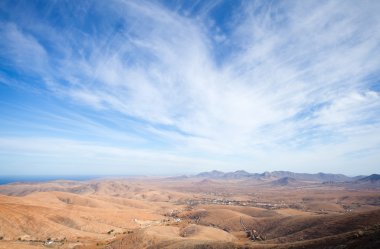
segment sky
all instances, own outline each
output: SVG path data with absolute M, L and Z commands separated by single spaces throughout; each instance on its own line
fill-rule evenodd
M 252 172 L 283 170 L 312 173 L 321 172 L 352 175 L 380 173 L 380 14 L 380 1 L 311 1 L 249 1 L 219 0 L 121 1 L 73 1 L 1 0 L 0 6 L 0 175 L 166 175 L 189 174 L 216 169 L 224 171 L 245 170 Z

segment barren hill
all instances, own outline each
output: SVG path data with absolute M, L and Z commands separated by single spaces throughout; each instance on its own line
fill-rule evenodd
M 40 183 L 15 183 L 0 186 L 0 248 L 70 248 L 74 249 L 89 248 L 117 249 L 126 248 L 288 248 L 303 248 L 333 247 L 341 245 L 353 248 L 360 243 L 368 248 L 376 248 L 380 226 L 380 195 L 377 189 L 367 188 L 354 189 L 347 185 L 328 185 L 312 181 L 304 181 L 291 177 L 278 178 L 269 172 L 262 174 L 256 179 L 246 172 L 238 171 L 227 177 L 220 177 L 220 171 L 211 174 L 219 177 L 154 178 L 118 179 L 101 179 L 85 181 L 56 181 Z M 260 240 L 245 236 L 248 232 L 253 233 L 260 234 Z M 372 177 L 363 182 L 371 181 Z
M 271 184 L 274 186 L 283 186 L 296 185 L 298 181 L 296 179 L 289 177 L 284 177 L 282 178 L 281 178 L 277 180 L 272 181 Z
M 368 182 L 368 181 L 372 183 L 379 182 L 380 182 L 380 175 L 378 174 L 372 174 L 372 175 L 362 178 L 357 181 L 362 182 Z

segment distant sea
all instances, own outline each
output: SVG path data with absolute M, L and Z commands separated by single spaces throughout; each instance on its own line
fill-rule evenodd
M 50 175 L 46 176 L 0 176 L 0 185 L 16 182 L 44 182 L 58 180 L 68 180 L 83 181 L 92 179 L 97 178 L 101 178 L 101 176 L 83 176 L 63 175 L 59 175 L 55 176 Z

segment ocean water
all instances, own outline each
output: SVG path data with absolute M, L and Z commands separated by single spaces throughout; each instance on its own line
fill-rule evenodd
M 44 182 L 58 180 L 70 180 L 83 181 L 97 178 L 101 178 L 101 176 L 85 176 L 65 175 L 56 175 L 38 176 L 27 176 L 23 175 L 25 176 L 0 176 L 0 185 L 17 182 Z

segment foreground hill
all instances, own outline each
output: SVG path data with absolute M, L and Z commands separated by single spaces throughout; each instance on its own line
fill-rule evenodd
M 43 193 L 36 193 L 22 197 L 18 197 L 0 196 L 0 218 L 1 236 L 6 240 L 45 240 L 48 238 L 53 238 L 58 240 L 69 239 L 76 239 L 76 237 L 105 239 L 109 237 L 107 231 L 123 232 L 123 227 L 134 228 L 139 226 L 133 219 L 146 220 L 155 220 L 163 218 L 160 214 L 155 214 L 155 210 L 144 202 L 123 200 L 116 198 L 100 198 L 96 196 L 83 196 L 75 194 L 58 192 L 45 192 Z M 156 208 L 161 208 L 158 204 Z

